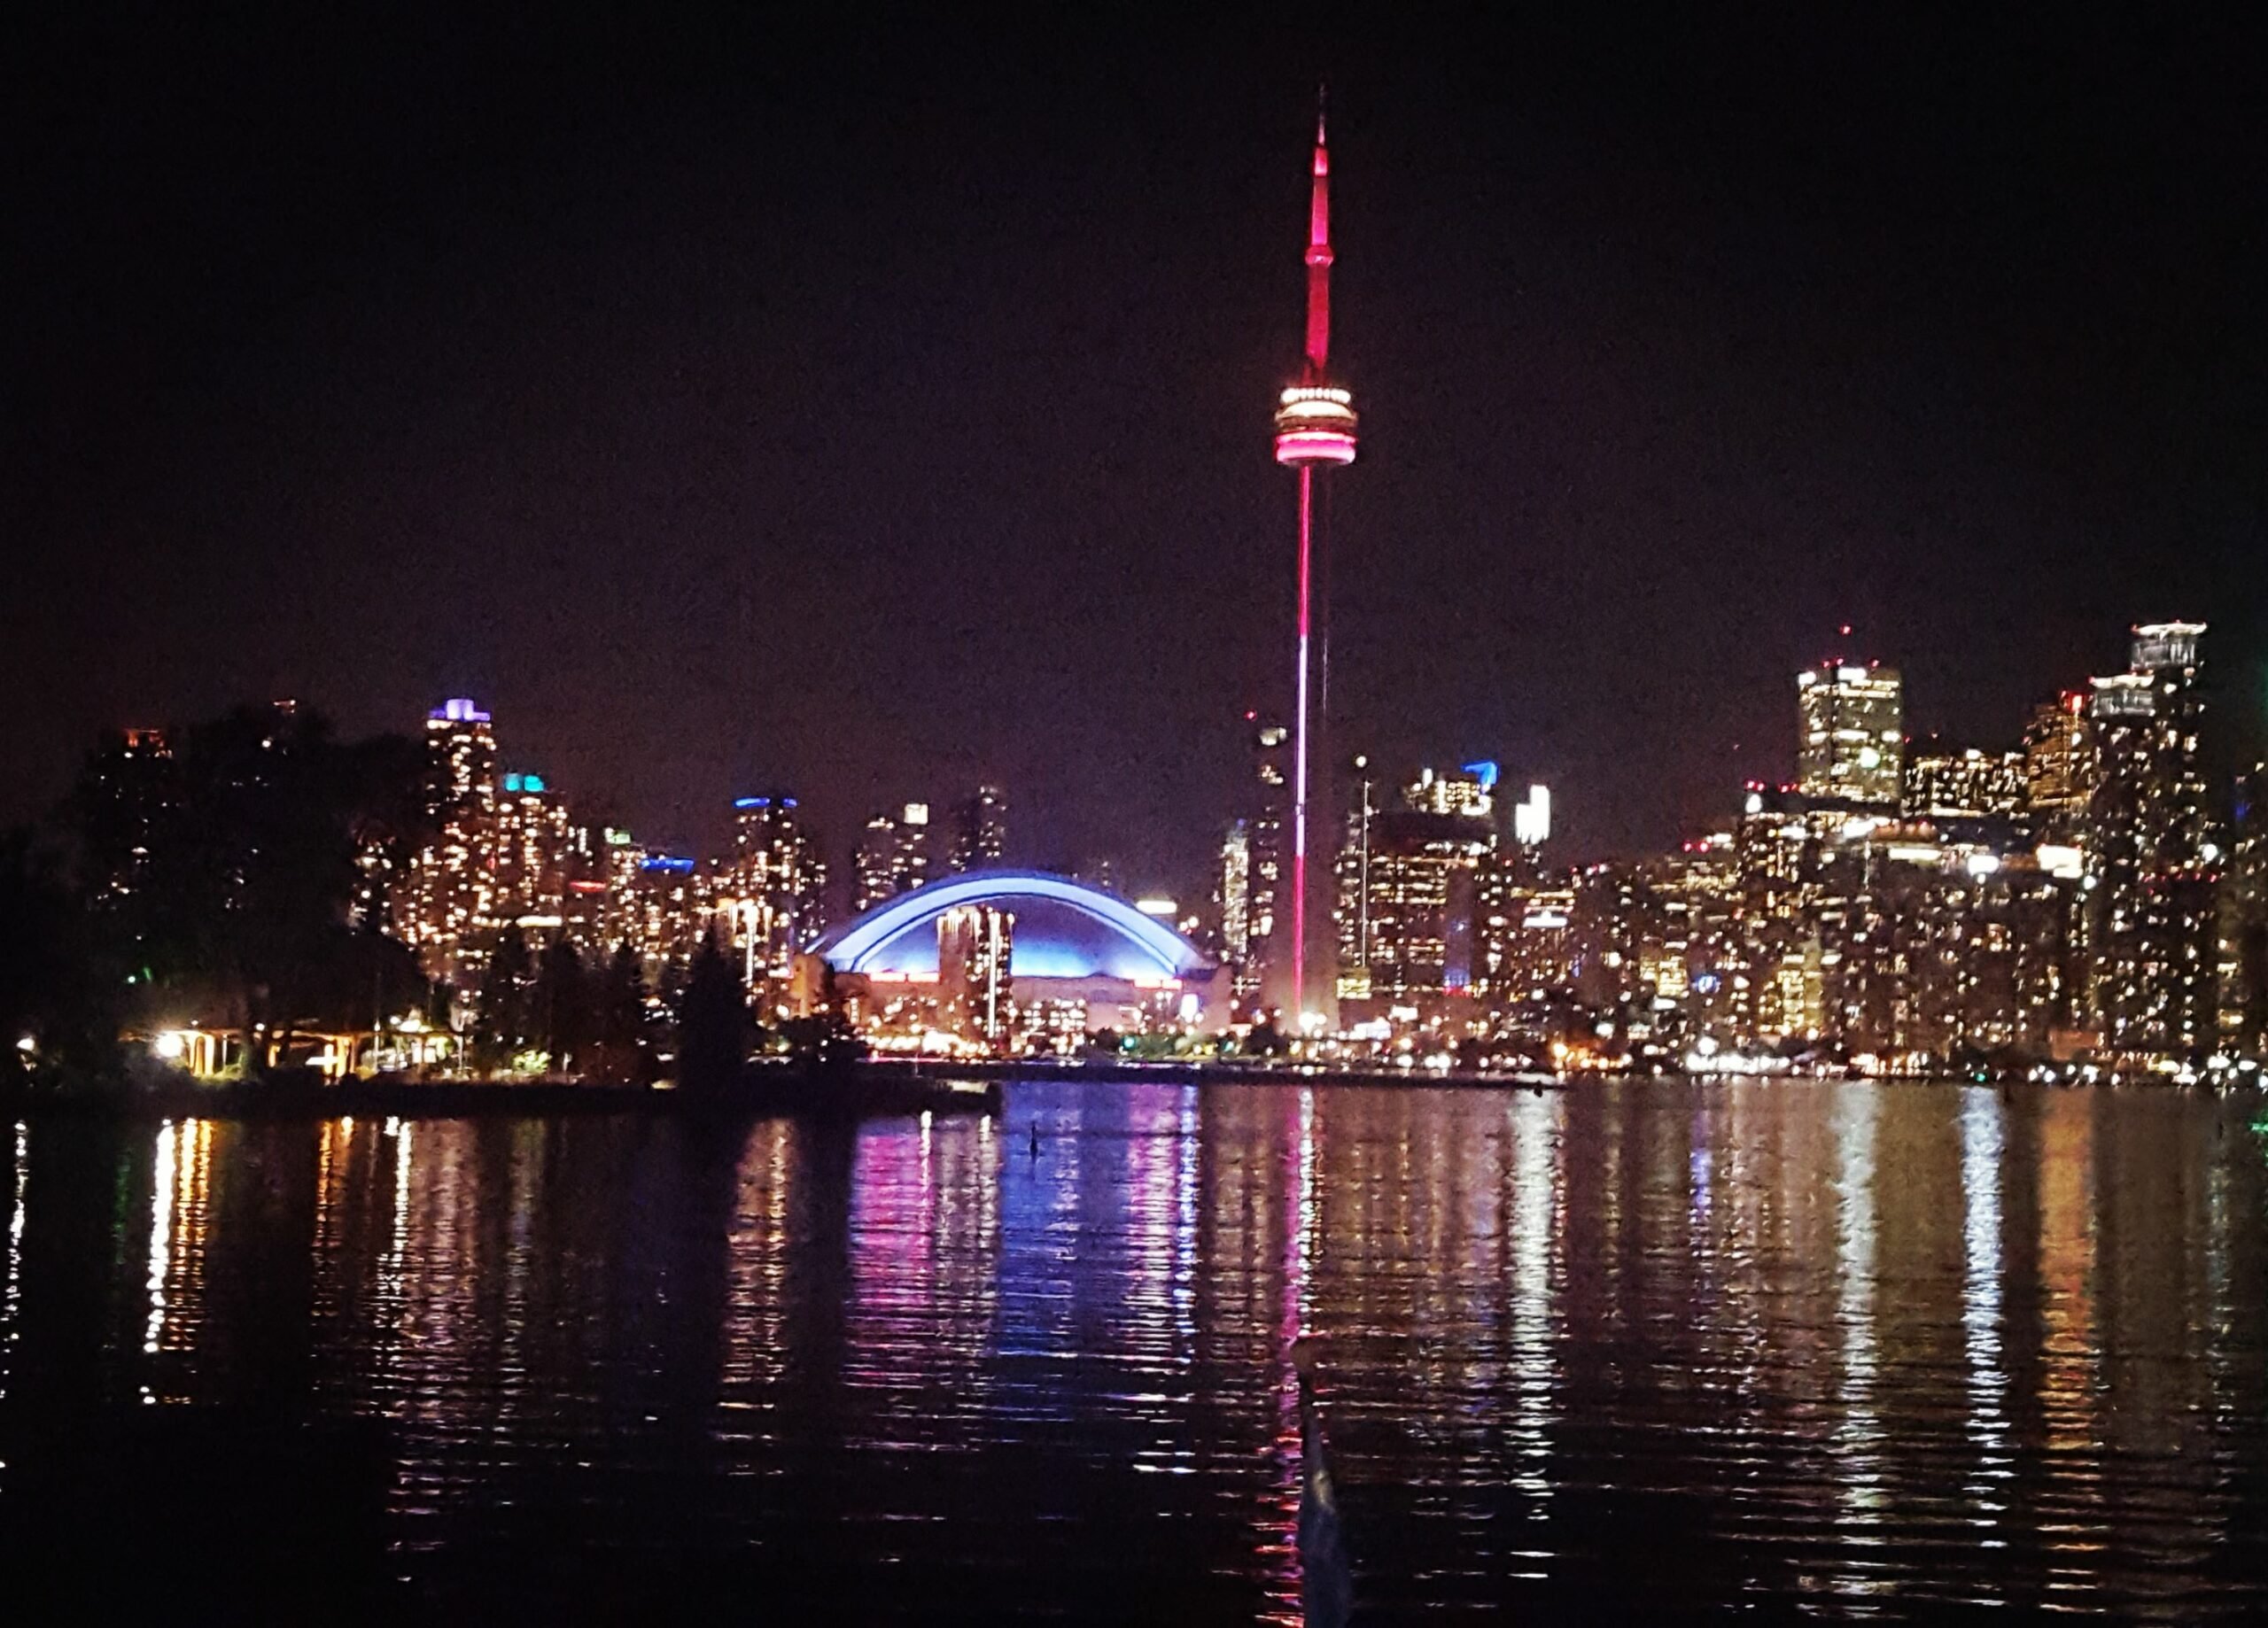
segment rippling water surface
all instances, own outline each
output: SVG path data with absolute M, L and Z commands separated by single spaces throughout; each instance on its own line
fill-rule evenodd
M 1299 1330 L 1324 1337 L 1323 1393 L 1367 1622 L 1516 1608 L 1538 1621 L 1800 1614 L 1915 1620 L 2061 1609 L 2173 1621 L 2268 1613 L 2268 1189 L 2257 1102 L 2171 1093 L 1663 1081 L 1587 1085 L 1567 1092 L 1099 1084 L 1012 1086 L 1005 1119 L 711 1127 L 649 1118 L 138 1126 L 37 1119 L 0 1133 L 0 1532 L 101 1534 L 121 1566 L 145 1552 L 198 1573 L 214 1547 L 287 1551 L 365 1603 L 445 1616 L 628 1616 L 717 1589 L 839 1620 L 1296 1621 L 1296 1415 L 1285 1348 Z

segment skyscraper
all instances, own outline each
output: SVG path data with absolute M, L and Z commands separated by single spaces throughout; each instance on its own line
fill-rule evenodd
M 1443 778 L 1427 771 L 1404 790 L 1401 807 L 1372 811 L 1362 822 L 1365 850 L 1360 867 L 1340 862 L 1340 940 L 1350 960 L 1341 969 L 1340 987 L 1350 997 L 1401 998 L 1470 988 L 1475 970 L 1473 939 L 1477 882 L 1481 866 L 1497 845 L 1491 802 L 1477 778 Z
M 1251 928 L 1251 841 L 1249 820 L 1239 818 L 1231 824 L 1222 844 L 1217 902 L 1219 906 L 1223 960 L 1234 977 L 1240 978 L 1249 957 Z
M 1334 1005 L 1329 865 L 1310 865 L 1310 826 L 1326 834 L 1332 832 L 1327 779 L 1317 782 L 1316 764 L 1329 762 L 1324 733 L 1328 682 L 1328 569 L 1323 482 L 1326 470 L 1352 463 L 1355 455 L 1357 419 L 1348 391 L 1328 382 L 1329 288 L 1333 253 L 1329 226 L 1329 164 L 1324 122 L 1319 112 L 1311 167 L 1305 354 L 1300 381 L 1282 391 L 1275 418 L 1274 457 L 1298 475 L 1298 526 L 1293 770 L 1289 813 L 1290 863 L 1287 953 L 1271 956 L 1265 999 L 1295 1023 L 1318 1018 L 1328 1025 Z
M 1248 714 L 1247 722 L 1255 724 L 1251 736 L 1252 779 L 1247 784 L 1248 805 L 1230 839 L 1241 860 L 1244 880 L 1244 926 L 1240 949 L 1232 963 L 1239 992 L 1250 996 L 1266 989 L 1279 961 L 1288 957 L 1288 928 L 1283 906 L 1288 874 L 1286 844 L 1288 829 L 1290 730 L 1278 724 L 1257 724 Z M 1231 860 L 1224 849 L 1224 867 Z
M 1895 669 L 1834 661 L 1798 674 L 1799 724 L 1798 788 L 1806 796 L 1833 798 L 1895 808 L 1900 801 L 1903 764 L 1902 682 Z
M 932 833 L 929 805 L 920 802 L 903 804 L 897 826 L 893 880 L 895 892 L 904 893 L 924 886 L 933 876 Z
M 1499 773 L 1495 763 L 1477 763 L 1466 765 L 1456 774 L 1440 773 L 1429 767 L 1421 769 L 1418 779 L 1404 788 L 1403 802 L 1407 808 L 1429 813 L 1462 815 L 1487 819 L 1493 811 L 1493 793 Z
M 880 812 L 870 818 L 853 853 L 853 911 L 861 913 L 901 893 L 923 886 L 930 878 L 930 810 L 927 803 L 906 802 L 897 816 Z
M 2093 680 L 2091 712 L 2101 764 L 2087 828 L 2089 989 L 2093 1023 L 2104 1048 L 2115 1054 L 2145 1057 L 2194 1056 L 2211 1047 L 2218 1027 L 2218 886 L 2223 857 L 2198 751 L 2203 701 L 2200 685 L 2202 624 L 2166 623 L 2135 627 L 2130 671 Z
M 947 858 L 949 870 L 958 872 L 1001 864 L 1006 853 L 1006 794 L 998 785 L 982 784 L 952 809 L 951 839 Z
M 430 976 L 458 979 L 478 965 L 485 950 L 479 937 L 495 920 L 497 847 L 497 748 L 490 715 L 468 698 L 453 698 L 430 713 L 425 731 L 429 766 L 428 813 L 433 835 L 414 861 L 410 886 L 400 893 L 399 935 L 419 952 L 421 963 Z
M 795 954 L 824 929 L 825 868 L 815 841 L 802 820 L 797 799 L 785 795 L 741 797 L 734 802 L 734 849 L 727 880 L 751 977 L 786 980 L 792 974 Z
M 501 778 L 495 806 L 494 915 L 499 926 L 517 926 L 540 934 L 554 933 L 563 925 L 563 901 L 571 834 L 570 817 L 563 802 L 540 775 L 509 771 Z
M 869 818 L 854 849 L 852 858 L 852 911 L 861 915 L 897 894 L 897 824 L 894 818 L 887 813 L 877 813 Z
M 2026 798 L 2039 835 L 2057 841 L 2074 833 L 2085 819 L 2099 774 L 2094 728 L 2085 693 L 2068 691 L 2055 701 L 2037 706 L 2024 731 Z

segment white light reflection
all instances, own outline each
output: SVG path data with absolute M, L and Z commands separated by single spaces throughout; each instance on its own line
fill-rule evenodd
M 1837 1327 L 1840 1338 L 1839 1413 L 1834 1431 L 1840 1491 L 1848 1512 L 1844 1540 L 1859 1546 L 1882 1542 L 1869 1529 L 1881 1522 L 1886 1508 L 1881 1422 L 1875 1407 L 1879 1364 L 1876 1313 L 1877 1261 L 1876 1126 L 1882 1089 L 1870 1082 L 1852 1082 L 1837 1088 L 1834 1130 L 1837 1292 Z M 1871 1595 L 1888 1586 L 1881 1578 L 1845 1571 L 1836 1579 L 1838 1592 Z
M 1175 1329 L 1184 1366 L 1187 1366 L 1196 1330 L 1195 1295 L 1199 1237 L 1198 1219 L 1199 1089 L 1193 1085 L 1182 1089 L 1176 1121 L 1176 1186 L 1173 1237 L 1173 1298 Z
M 392 1225 L 387 1263 L 390 1288 L 398 1298 L 409 1221 L 409 1204 L 413 1150 L 413 1129 L 409 1121 L 389 1121 L 395 1137 Z
M 1305 1330 L 1309 1308 L 1310 1283 L 1320 1225 L 1316 1188 L 1317 1147 L 1314 1093 L 1310 1088 L 1301 1088 L 1299 1099 L 1299 1132 L 1297 1212 L 1298 1220 L 1295 1329 Z
M 2002 1210 L 2000 1177 L 2005 1139 L 2000 1101 L 1997 1090 L 1976 1086 L 1965 1091 L 1961 1120 L 1964 1257 L 1963 1325 L 1970 1400 L 1969 1432 L 1980 1452 L 1977 1476 L 1968 1486 L 1981 1517 L 2004 1512 L 2006 1502 L 1994 1497 L 1994 1483 L 2008 1481 L 2015 1474 L 2008 1446 L 2002 1392 L 2007 1382 L 2002 1370 Z
M 0 1401 L 6 1398 L 12 1372 L 12 1347 L 19 1339 L 18 1319 L 20 1294 L 20 1268 L 26 1218 L 26 1198 L 28 1183 L 28 1151 L 27 1123 L 19 1120 L 13 1127 L 12 1190 L 4 1275 L 0 1275 L 0 1330 L 4 1330 L 4 1342 L 0 1342 Z
M 1513 1194 L 1510 1217 L 1511 1311 L 1510 1368 L 1519 1406 L 1507 1432 L 1518 1461 L 1511 1483 L 1540 1501 L 1550 1497 L 1549 1461 L 1551 1428 L 1555 1424 L 1554 1283 L 1565 1093 L 1517 1095 L 1511 1106 Z
M 152 1214 L 149 1250 L 147 1285 L 149 1306 L 144 1344 L 144 1353 L 159 1353 L 166 1308 L 165 1290 L 170 1262 L 172 1235 L 172 1213 L 175 1203 L 180 1132 L 174 1120 L 163 1120 L 157 1136 L 152 1193 Z

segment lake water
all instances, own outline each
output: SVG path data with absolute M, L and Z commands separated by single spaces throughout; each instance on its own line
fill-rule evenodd
M 1366 1622 L 1515 1609 L 1536 1622 L 1814 1615 L 1930 1621 L 2063 1609 L 2177 1622 L 2268 1613 L 2268 1173 L 2257 1100 L 2172 1092 L 1663 1081 L 1587 1084 L 1567 1090 L 1018 1083 L 1003 1120 L 699 1127 L 660 1117 L 132 1126 L 40 1118 L 0 1131 L 0 1534 L 93 1600 L 129 1585 L 205 1605 L 282 1576 L 348 1609 L 455 1619 L 626 1617 L 720 1597 L 790 1620 L 1297 1621 L 1297 1414 L 1285 1345 L 1302 1329 L 1323 1338 L 1322 1394 Z

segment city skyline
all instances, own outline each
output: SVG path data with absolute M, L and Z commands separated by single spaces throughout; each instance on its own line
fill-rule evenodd
M 21 758 L 6 814 L 28 817 L 60 792 L 97 728 L 194 715 L 240 696 L 294 694 L 363 731 L 469 694 L 513 717 L 523 762 L 669 843 L 713 845 L 733 795 L 794 786 L 832 833 L 935 787 L 1006 783 L 1037 854 L 1073 862 L 1112 841 L 1130 873 L 1200 875 L 1245 772 L 1244 710 L 1281 713 L 1281 480 L 1253 464 L 1256 414 L 1297 345 L 1289 261 L 1312 89 L 1259 35 L 1072 50 L 1059 86 L 979 93 L 905 41 L 865 55 L 839 40 L 799 58 L 866 116 L 830 147 L 801 134 L 794 74 L 746 75 L 730 37 L 704 68 L 685 31 L 612 40 L 571 22 L 540 59 L 501 61 L 485 100 L 407 143 L 349 93 L 336 111 L 251 103 L 346 185 L 329 205 L 306 196 L 264 136 L 162 96 L 163 37 L 100 57 L 151 112 L 91 144 L 105 162 L 178 148 L 170 176 L 228 205 L 128 255 L 120 216 L 58 158 L 32 283 L 49 321 L 13 377 L 43 421 L 7 477 L 17 534 L 42 539 L 8 614 Z M 2144 65 L 2085 133 L 2062 109 L 2078 65 L 2050 60 L 2036 96 L 2011 89 L 2017 39 L 1972 40 L 1980 82 L 1942 83 L 1936 35 L 1845 24 L 1761 48 L 1740 34 L 1633 37 L 1611 72 L 1589 39 L 1544 34 L 1509 78 L 1493 46 L 1454 65 L 1440 35 L 1327 40 L 1346 218 L 1362 222 L 1344 320 L 1371 441 L 1340 506 L 1338 743 L 1443 764 L 1487 756 L 1555 790 L 1570 855 L 1651 852 L 1727 812 L 1727 781 L 1790 779 L 1784 677 L 1837 642 L 1907 673 L 1909 734 L 2008 750 L 2031 706 L 2117 663 L 2121 628 L 2174 614 L 2210 620 L 2231 768 L 2259 738 L 2261 611 L 2243 570 L 2256 536 L 2260 320 L 2249 311 L 2250 242 L 2208 234 L 2224 86 L 2195 61 Z M 403 205 L 384 182 L 450 173 L 460 148 L 560 93 L 605 115 L 600 142 L 548 112 L 466 178 L 464 204 Z M 1727 112 L 1790 66 L 1844 66 L 1873 55 L 1844 107 L 1805 90 L 1776 102 L 1806 143 L 1798 157 Z M 963 405 L 954 421 L 908 426 L 867 377 Z M 399 41 L 353 63 L 347 87 L 392 88 L 409 62 Z M 2039 192 L 2054 177 L 2094 182 L 2085 214 Z M 2083 231 L 2104 242 L 2082 278 L 2055 252 Z M 1136 437 L 1119 379 L 1152 377 Z M 57 45 L 59 88 L 93 63 Z

